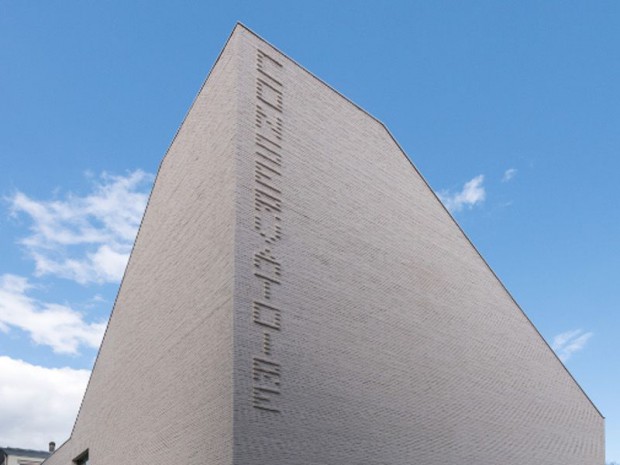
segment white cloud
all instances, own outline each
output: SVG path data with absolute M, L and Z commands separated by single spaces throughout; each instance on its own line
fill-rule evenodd
M 484 180 L 484 175 L 479 175 L 464 184 L 463 188 L 458 192 L 452 193 L 445 191 L 438 193 L 439 198 L 449 211 L 453 213 L 460 211 L 465 207 L 471 208 L 485 200 L 486 196 L 485 188 L 482 184 Z
M 555 336 L 552 343 L 552 348 L 563 362 L 567 361 L 573 354 L 583 349 L 593 334 L 592 332 L 586 332 L 580 329 L 562 333 Z
M 9 199 L 13 215 L 25 214 L 31 221 L 30 234 L 20 241 L 36 264 L 36 276 L 53 275 L 73 280 L 82 284 L 93 282 L 102 283 L 120 281 L 147 202 L 148 192 L 153 176 L 138 170 L 123 176 L 115 176 L 103 173 L 93 184 L 93 191 L 84 197 L 70 194 L 61 199 L 37 201 L 19 191 Z
M 98 348 L 106 326 L 104 322 L 88 323 L 84 320 L 83 315 L 67 306 L 59 304 L 42 302 L 29 296 L 27 291 L 32 288 L 26 278 L 8 274 L 0 276 L 0 330 L 7 332 L 12 328 L 17 328 L 27 332 L 35 343 L 50 346 L 54 352 L 61 353 L 76 354 L 81 346 Z
M 507 182 L 514 178 L 516 175 L 518 171 L 517 169 L 513 168 L 508 168 L 504 173 L 502 177 L 502 182 Z
M 68 438 L 90 375 L 89 370 L 77 370 L 69 368 L 47 368 L 31 364 L 5 356 L 0 356 L 0 437 L 4 445 L 41 450 L 46 450 L 48 442 L 54 440 L 58 445 Z

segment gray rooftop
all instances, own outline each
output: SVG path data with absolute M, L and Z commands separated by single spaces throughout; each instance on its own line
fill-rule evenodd
M 47 458 L 50 454 L 49 452 L 45 451 L 34 450 L 17 448 L 9 447 L 0 447 L 0 451 L 3 452 L 3 455 L 20 456 L 38 458 Z

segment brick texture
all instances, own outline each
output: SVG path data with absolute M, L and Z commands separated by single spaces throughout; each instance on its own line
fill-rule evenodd
M 602 465 L 604 461 L 604 420 L 443 207 L 383 125 L 242 26 L 237 26 L 162 164 L 73 435 L 46 463 L 64 465 L 88 447 L 92 462 L 105 465 L 126 462 L 155 465 L 173 462 L 246 465 L 413 464 L 444 465 Z
M 71 437 L 46 463 L 68 465 L 79 454 L 88 448 L 91 463 L 99 465 L 139 464 L 159 465 L 204 463 L 221 465 L 232 462 L 232 406 L 233 396 L 232 359 L 234 216 L 234 159 L 237 118 L 237 57 L 235 40 L 231 39 L 193 105 L 161 165 L 96 364 Z

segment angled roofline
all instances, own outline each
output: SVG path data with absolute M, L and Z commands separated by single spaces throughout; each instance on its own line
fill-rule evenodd
M 458 229 L 473 248 L 484 264 L 503 288 L 506 293 L 520 311 L 561 365 L 579 389 L 601 417 L 605 420 L 604 416 L 592 400 L 571 373 L 536 327 L 498 276 L 494 271 L 450 212 L 441 201 L 426 179 L 418 169 L 406 153 L 388 128 L 383 122 L 330 85 L 307 69 L 278 48 L 263 38 L 240 21 L 238 21 L 231 35 L 232 36 L 238 28 L 242 28 L 277 51 L 312 77 L 369 117 L 381 126 L 402 154 L 409 162 L 412 167 L 420 177 L 431 192 L 437 201 L 449 216 Z

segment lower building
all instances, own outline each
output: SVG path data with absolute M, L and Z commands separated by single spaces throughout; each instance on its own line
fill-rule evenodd
M 41 451 L 8 447 L 0 447 L 0 465 L 37 465 L 41 463 L 49 456 L 51 452 Z M 50 444 L 50 451 L 53 449 Z

